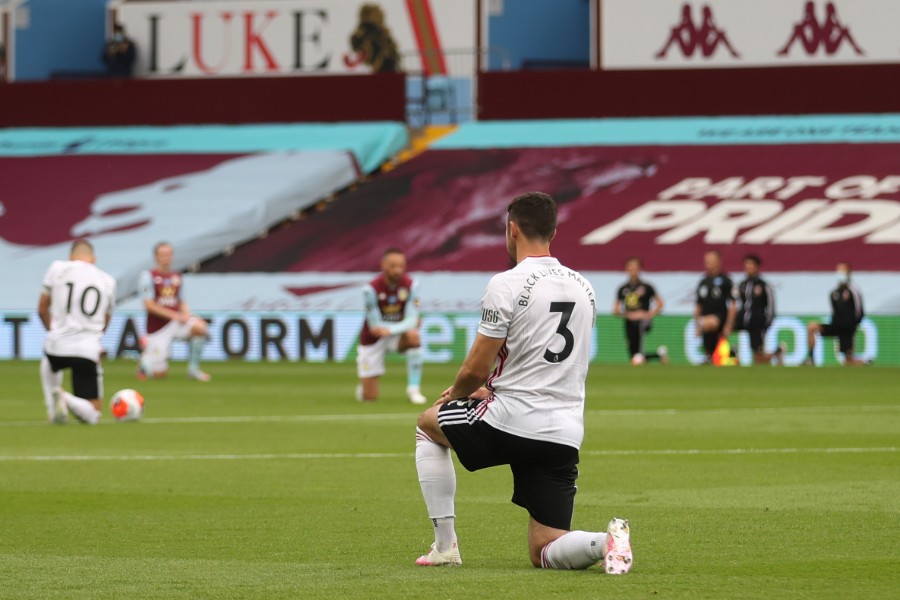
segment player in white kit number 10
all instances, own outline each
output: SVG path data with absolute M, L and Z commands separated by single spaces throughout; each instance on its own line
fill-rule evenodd
M 454 449 L 461 464 L 469 471 L 509 464 L 514 482 L 513 502 L 529 511 L 528 540 L 530 559 L 535 568 L 584 569 L 601 562 L 606 573 L 623 574 L 632 568 L 629 522 L 613 517 L 605 532 L 571 530 L 579 455 L 584 433 L 585 380 L 588 370 L 595 312 L 595 293 L 588 280 L 550 256 L 550 243 L 556 233 L 556 201 L 538 191 L 519 196 L 508 206 L 507 249 L 515 267 L 492 278 L 482 300 L 482 319 L 474 342 L 454 382 L 431 408 L 420 415 L 417 428 L 416 463 L 421 488 L 435 533 L 435 544 L 415 562 L 425 567 L 462 564 L 455 528 L 455 473 L 449 449 Z
M 84 239 L 73 243 L 68 261 L 53 261 L 44 277 L 38 307 L 39 316 L 47 331 L 40 367 L 41 380 L 49 421 L 59 424 L 66 424 L 70 413 L 86 424 L 98 424 L 101 415 L 100 408 L 103 395 L 101 357 L 101 340 L 115 306 L 116 282 L 114 278 L 94 265 L 95 257 L 92 245 Z M 71 370 L 73 394 L 62 389 L 63 370 Z

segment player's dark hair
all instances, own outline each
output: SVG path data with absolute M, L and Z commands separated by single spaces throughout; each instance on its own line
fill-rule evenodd
M 540 192 L 528 192 L 515 198 L 508 207 L 509 220 L 517 225 L 526 238 L 547 241 L 552 240 L 557 224 L 557 212 L 556 203 L 550 195 Z
M 404 255 L 404 253 L 400 248 L 396 247 L 389 247 L 383 252 L 382 257 L 383 258 L 387 257 L 389 255 L 393 254 L 397 254 Z
M 633 261 L 637 262 L 640 268 L 643 268 L 643 262 L 641 258 L 637 256 L 631 256 L 626 259 L 625 263 L 626 265 L 631 262 Z
M 758 268 L 761 264 L 761 260 L 759 256 L 754 254 L 748 254 L 744 256 L 743 260 L 745 261 L 749 261 L 753 262 Z
M 153 252 L 154 258 L 158 252 L 159 249 L 164 246 L 169 246 L 171 248 L 172 244 L 166 241 L 161 241 L 154 245 L 153 250 Z

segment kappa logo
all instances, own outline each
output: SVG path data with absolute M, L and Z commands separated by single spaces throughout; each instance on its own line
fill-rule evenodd
M 735 58 L 741 57 L 731 44 L 725 31 L 716 24 L 711 7 L 707 4 L 702 5 L 700 24 L 695 24 L 693 16 L 693 6 L 689 3 L 683 3 L 681 11 L 681 21 L 672 27 L 669 37 L 662 49 L 655 56 L 657 60 L 665 58 L 672 46 L 677 46 L 685 57 L 691 58 L 698 52 L 705 58 L 711 57 L 722 45 Z
M 816 2 L 808 1 L 805 6 L 802 19 L 794 25 L 793 33 L 783 48 L 778 51 L 778 56 L 787 56 L 795 43 L 799 43 L 808 55 L 815 55 L 821 48 L 827 56 L 835 54 L 845 42 L 850 45 L 857 55 L 864 55 L 863 51 L 856 43 L 846 25 L 842 24 L 837 15 L 837 11 L 833 2 L 826 2 L 825 7 L 825 16 L 820 23 L 816 16 Z

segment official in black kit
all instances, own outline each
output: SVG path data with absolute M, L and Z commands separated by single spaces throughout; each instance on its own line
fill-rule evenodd
M 808 356 L 806 360 L 806 365 L 815 365 L 814 358 L 814 351 L 817 333 L 823 337 L 834 337 L 838 339 L 839 350 L 845 357 L 844 365 L 859 365 L 868 363 L 855 357 L 854 348 L 854 340 L 856 331 L 864 316 L 862 296 L 858 287 L 850 281 L 851 268 L 848 262 L 839 262 L 836 267 L 838 286 L 830 293 L 830 300 L 832 307 L 832 318 L 830 323 L 824 324 L 814 320 L 808 324 Z
M 750 344 L 754 357 L 754 364 L 768 364 L 774 359 L 781 363 L 785 349 L 782 344 L 772 353 L 766 353 L 764 345 L 766 333 L 775 318 L 775 291 L 760 275 L 761 259 L 756 255 L 751 254 L 744 257 L 744 267 L 746 278 L 739 284 L 737 292 L 738 298 L 738 307 L 734 324 L 734 331 L 747 331 L 750 339 Z
M 721 337 L 727 338 L 732 333 L 737 308 L 736 304 L 737 292 L 730 277 L 722 271 L 722 263 L 721 254 L 715 250 L 709 250 L 704 255 L 705 274 L 697 286 L 694 316 L 696 324 L 695 334 L 703 337 L 704 353 L 710 362 Z
M 618 289 L 612 311 L 613 315 L 623 317 L 625 335 L 632 364 L 639 365 L 648 360 L 658 360 L 664 364 L 668 362 L 666 346 L 660 346 L 653 352 L 644 352 L 644 337 L 652 328 L 652 319 L 661 312 L 665 303 L 652 285 L 641 278 L 642 260 L 637 257 L 631 257 L 626 262 L 627 281 Z

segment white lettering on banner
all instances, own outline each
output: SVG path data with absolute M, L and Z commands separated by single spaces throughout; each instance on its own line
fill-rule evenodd
M 790 230 L 776 237 L 773 242 L 777 244 L 819 244 L 846 240 L 864 236 L 874 232 L 888 223 L 900 220 L 900 205 L 896 201 L 839 201 L 827 207 Z M 864 217 L 862 220 L 848 225 L 831 227 L 849 215 L 860 215 Z
M 889 243 L 900 244 L 900 221 L 895 223 L 895 224 L 885 227 L 870 235 L 866 238 L 866 242 L 870 244 L 887 244 Z
M 769 67 L 799 65 L 886 63 L 900 63 L 896 42 L 895 24 L 900 18 L 900 3 L 880 0 L 757 0 L 742 2 L 727 0 L 604 0 L 600 4 L 600 29 L 597 33 L 603 69 L 684 69 L 734 67 Z
M 768 242 L 781 232 L 797 225 L 828 204 L 828 200 L 803 200 L 781 213 L 774 219 L 747 232 L 738 238 L 738 243 L 751 244 L 764 244 Z
M 774 196 L 780 200 L 787 200 L 793 197 L 802 191 L 810 187 L 819 187 L 824 185 L 826 181 L 826 177 L 816 176 L 802 176 L 798 177 L 792 177 L 787 180 L 787 185 Z
M 136 71 L 139 76 L 185 77 L 325 74 L 364 74 L 372 70 L 353 49 L 350 40 L 360 23 L 360 10 L 366 0 L 325 1 L 321 0 L 258 0 L 241 2 L 220 0 L 187 2 L 126 2 L 117 7 L 117 16 L 138 48 Z M 382 0 L 377 4 L 384 14 L 384 24 L 404 58 L 403 68 L 412 71 L 423 70 L 415 51 L 427 52 L 432 56 L 443 49 L 470 48 L 475 37 L 477 12 L 475 0 L 432 0 L 426 6 L 426 14 L 412 13 L 405 0 Z M 448 62 L 449 75 L 471 77 L 474 72 L 474 61 Z M 443 46 L 422 48 L 428 39 Z
M 881 179 L 866 174 L 844 178 L 829 184 L 824 176 L 781 177 L 763 176 L 748 180 L 742 177 L 730 177 L 717 181 L 703 177 L 688 177 L 660 192 L 657 200 L 647 202 L 613 221 L 597 228 L 581 238 L 582 245 L 603 245 L 629 232 L 661 232 L 654 242 L 661 245 L 681 244 L 701 234 L 705 243 L 725 244 L 737 242 L 747 244 L 820 244 L 863 238 L 867 244 L 900 243 L 900 200 L 877 198 L 881 194 L 900 194 L 900 176 L 888 176 Z M 783 203 L 804 191 L 818 192 L 827 198 L 803 199 L 788 207 Z M 721 200 L 708 205 L 709 199 Z
M 633 210 L 619 219 L 607 225 L 596 229 L 582 238 L 581 243 L 585 245 L 604 244 L 627 232 L 634 231 L 640 231 L 644 232 L 668 229 L 694 218 L 703 213 L 707 208 L 705 203 L 701 201 L 677 201 L 673 202 L 657 201 L 651 201 Z
M 701 216 L 677 227 L 656 238 L 657 244 L 679 244 L 703 232 L 707 232 L 703 240 L 708 243 L 730 243 L 734 241 L 740 229 L 756 225 L 765 221 L 782 211 L 782 204 L 777 201 L 732 200 L 722 202 L 713 206 Z
M 857 198 L 872 199 L 881 194 L 890 194 L 898 192 L 900 181 L 900 177 L 890 176 L 882 180 L 869 176 L 856 176 L 843 179 L 831 185 L 826 189 L 825 193 L 828 198 L 835 199 Z
M 818 176 L 803 176 L 786 178 L 771 176 L 761 176 L 744 183 L 744 177 L 733 177 L 714 184 L 711 178 L 686 178 L 677 184 L 659 193 L 658 198 L 662 200 L 670 200 L 682 196 L 692 199 L 698 199 L 706 197 L 728 198 L 739 199 L 743 198 L 762 199 L 768 193 L 777 191 L 775 198 L 779 200 L 788 200 L 809 187 L 817 188 L 822 187 L 826 182 L 826 178 Z M 734 189 L 734 193 L 728 192 Z

